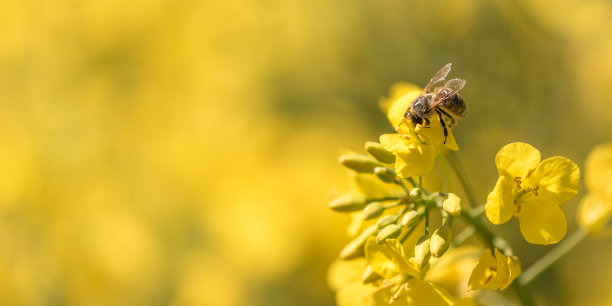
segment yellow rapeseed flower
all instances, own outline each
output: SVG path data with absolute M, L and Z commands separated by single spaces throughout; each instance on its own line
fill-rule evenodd
M 495 256 L 494 258 L 489 249 L 485 249 L 480 258 L 470 277 L 468 285 L 471 290 L 477 290 L 481 289 L 494 290 L 498 289 L 503 290 L 511 284 L 513 280 L 520 276 L 522 270 L 520 264 L 517 259 L 503 255 L 503 254 L 495 248 Z
M 579 205 L 577 217 L 579 225 L 591 234 L 599 234 L 612 215 L 612 143 L 607 143 L 595 147 L 587 157 L 585 164 L 585 183 L 589 193 L 582 199 Z
M 370 239 L 366 244 L 365 250 L 368 266 L 376 273 L 384 279 L 380 288 L 372 294 L 376 305 L 474 305 L 474 301 L 470 298 L 459 298 L 450 293 L 440 286 L 433 282 L 422 280 L 425 271 L 418 268 L 413 261 L 408 259 L 409 254 L 406 253 L 402 244 L 397 239 L 388 239 L 385 244 L 378 244 L 375 239 Z
M 559 156 L 548 158 L 540 162 L 540 152 L 529 144 L 523 143 L 512 143 L 503 147 L 496 155 L 495 162 L 499 173 L 499 177 L 494 189 L 488 196 L 486 206 L 486 216 L 494 224 L 503 224 L 514 216 L 519 219 L 521 233 L 529 243 L 546 245 L 558 242 L 566 235 L 567 220 L 559 205 L 577 194 L 579 179 L 579 168 L 575 163 L 564 157 Z
M 421 88 L 411 84 L 401 83 L 392 86 L 390 98 L 381 101 L 381 106 L 385 112 L 391 124 L 395 128 L 400 126 L 396 134 L 384 134 L 380 136 L 380 142 L 385 149 L 396 155 L 395 168 L 396 173 L 401 177 L 422 176 L 431 170 L 434 164 L 435 158 L 440 151 L 448 149 L 453 150 L 459 150 L 451 129 L 449 127 L 445 143 L 443 128 L 438 118 L 431 118 L 428 128 L 418 125 L 416 127 L 410 123 L 400 125 L 408 108 L 415 99 L 421 92 Z

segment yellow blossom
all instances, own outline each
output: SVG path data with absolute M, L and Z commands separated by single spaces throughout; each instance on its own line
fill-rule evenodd
M 470 277 L 468 285 L 471 290 L 477 290 L 481 289 L 494 290 L 498 289 L 503 290 L 509 286 L 521 273 L 521 269 L 520 264 L 516 258 L 508 257 L 502 254 L 499 250 L 495 249 L 495 256 L 494 258 L 489 249 L 485 249 L 480 258 Z
M 375 305 L 458 305 L 473 305 L 473 301 L 469 298 L 461 299 L 453 295 L 440 286 L 432 282 L 422 280 L 425 271 L 418 268 L 413 261 L 408 259 L 409 254 L 406 253 L 401 243 L 395 239 L 390 239 L 383 245 L 378 244 L 374 239 L 370 239 L 366 244 L 366 259 L 368 264 L 374 272 L 384 278 L 381 288 L 374 293 Z
M 559 205 L 577 194 L 579 179 L 579 170 L 577 165 L 565 157 L 556 156 L 540 161 L 540 152 L 529 144 L 523 143 L 512 143 L 503 147 L 497 154 L 495 160 L 499 175 L 498 180 L 493 190 L 488 196 L 486 206 L 486 216 L 494 224 L 503 224 L 514 216 L 518 218 L 521 232 L 527 241 L 531 243 L 545 245 L 559 242 L 565 236 L 567 223 L 565 215 Z
M 385 149 L 396 155 L 395 168 L 396 173 L 401 177 L 420 176 L 426 174 L 433 167 L 436 155 L 440 152 L 447 149 L 454 150 L 459 150 L 454 137 L 450 128 L 447 129 L 448 135 L 445 140 L 443 128 L 437 116 L 430 117 L 430 124 L 426 127 L 419 125 L 416 126 L 409 122 L 402 123 L 405 113 L 415 99 L 421 94 L 421 89 L 413 85 L 402 83 L 392 87 L 390 98 L 381 101 L 381 106 L 386 113 L 391 125 L 395 128 L 399 127 L 396 134 L 384 134 L 380 136 L 380 142 Z
M 403 244 L 396 239 L 389 239 L 383 244 L 378 244 L 373 236 L 366 242 L 365 251 L 365 258 L 361 257 L 351 260 L 336 260 L 330 268 L 328 275 L 328 282 L 330 286 L 336 293 L 336 301 L 338 305 L 354 306 L 359 305 L 367 306 L 374 305 L 384 306 L 389 305 L 475 305 L 474 300 L 467 296 L 460 298 L 446 290 L 456 291 L 457 285 L 453 280 L 461 280 L 453 273 L 449 274 L 443 271 L 450 270 L 458 265 L 452 263 L 435 265 L 430 272 L 434 275 L 439 275 L 434 279 L 441 280 L 439 276 L 444 275 L 443 279 L 446 283 L 446 288 L 435 282 L 422 279 L 427 269 L 419 269 L 414 263 L 413 257 L 414 249 L 417 240 L 425 231 L 424 221 L 420 223 L 414 231 L 403 239 Z M 366 267 L 377 277 L 370 277 L 370 281 L 364 283 L 362 276 Z M 465 259 L 466 255 L 462 255 L 452 261 Z M 466 295 L 465 288 L 459 292 Z
M 589 193 L 582 199 L 579 205 L 577 217 L 579 225 L 591 234 L 599 234 L 612 215 L 612 143 L 605 143 L 594 148 L 587 158 L 585 164 L 585 183 Z

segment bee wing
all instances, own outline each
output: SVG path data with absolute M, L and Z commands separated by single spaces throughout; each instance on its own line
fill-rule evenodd
M 450 72 L 452 63 L 448 63 L 439 70 L 430 80 L 423 90 L 422 93 L 426 93 L 430 91 L 433 87 L 435 85 L 440 82 L 444 80 L 448 74 Z
M 430 110 L 443 103 L 443 102 L 459 92 L 466 84 L 466 80 L 456 78 L 448 81 L 444 84 L 445 85 L 437 90 L 434 100 L 430 105 Z
M 443 101 L 451 97 L 457 93 L 465 86 L 466 82 L 466 80 L 456 78 L 448 81 L 444 84 L 443 89 L 448 89 L 446 90 L 441 90 L 440 93 L 437 98 Z

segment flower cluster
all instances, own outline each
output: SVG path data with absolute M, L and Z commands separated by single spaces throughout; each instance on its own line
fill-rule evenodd
M 439 113 L 439 120 L 427 120 L 422 124 L 409 120 L 407 112 L 416 99 L 423 94 L 422 89 L 410 84 L 398 84 L 393 87 L 389 98 L 381 100 L 380 104 L 396 133 L 382 134 L 377 142 L 366 142 L 367 155 L 353 153 L 340 156 L 340 163 L 349 169 L 352 185 L 352 190 L 333 199 L 328 206 L 335 211 L 349 213 L 351 220 L 348 233 L 353 237 L 329 270 L 329 282 L 340 305 L 475 305 L 480 290 L 504 290 L 514 283 L 519 301 L 524 304 L 531 304 L 523 288 L 534 276 L 518 281 L 523 272 L 520 261 L 508 243 L 489 229 L 481 215 L 485 214 L 492 225 L 504 224 L 515 216 L 519 220 L 520 231 L 528 243 L 545 245 L 559 243 L 567 233 L 567 223 L 565 214 L 559 205 L 577 195 L 580 176 L 579 166 L 567 158 L 558 156 L 542 160 L 538 150 L 526 143 L 510 143 L 499 150 L 494 160 L 499 177 L 485 204 L 480 206 L 470 199 L 470 206 L 462 205 L 462 199 L 446 187 L 439 191 L 426 190 L 422 184 L 422 176 L 431 172 L 436 160 L 441 160 L 443 168 L 449 163 L 458 176 L 463 176 L 457 159 L 450 152 L 459 150 L 449 122 L 455 120 Z M 591 232 L 599 232 L 612 214 L 612 144 L 596 149 L 587 161 L 587 183 L 590 193 L 582 200 L 579 217 L 581 226 Z M 480 238 L 480 245 L 469 239 L 474 235 Z M 444 171 L 445 181 L 449 181 L 448 172 Z M 453 219 L 462 219 L 463 223 L 454 223 Z M 608 168 L 601 170 L 602 163 Z M 465 194 L 472 194 L 467 188 Z

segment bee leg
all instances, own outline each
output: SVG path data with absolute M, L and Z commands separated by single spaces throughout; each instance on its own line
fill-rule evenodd
M 425 128 L 430 128 L 430 122 L 428 118 L 423 118 L 425 125 L 422 125 L 424 129 Z
M 448 136 L 448 132 L 445 121 L 443 120 L 442 115 L 440 111 L 437 111 L 438 115 L 441 125 L 443 128 L 444 136 L 444 140 L 443 144 L 446 144 L 447 136 Z
M 448 117 L 450 121 L 448 125 L 449 128 L 455 125 L 456 123 L 456 121 L 453 116 L 452 116 L 442 109 L 438 109 L 438 111 L 445 115 L 447 117 Z

